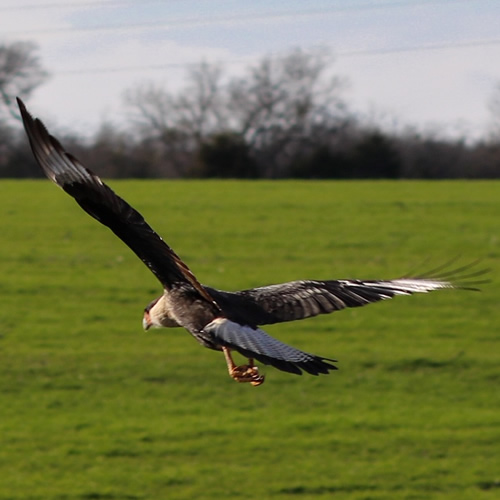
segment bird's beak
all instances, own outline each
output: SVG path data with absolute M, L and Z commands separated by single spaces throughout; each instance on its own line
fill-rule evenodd
M 152 323 L 150 321 L 149 314 L 145 313 L 143 319 L 142 324 L 145 331 L 149 330 L 149 329 L 152 325 Z

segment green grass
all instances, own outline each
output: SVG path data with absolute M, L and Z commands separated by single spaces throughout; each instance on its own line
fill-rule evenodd
M 492 282 L 480 293 L 453 291 L 398 299 L 300 322 L 267 327 L 266 331 L 302 349 L 339 359 L 340 370 L 328 376 L 298 377 L 266 368 L 267 383 L 257 388 L 235 383 L 228 377 L 222 354 L 203 349 L 182 329 L 141 332 L 142 308 L 162 290 L 140 261 L 106 229 L 87 216 L 71 199 L 47 181 L 1 181 L 0 286 L 0 499 L 13 499 L 205 499 L 248 498 L 286 500 L 341 499 L 495 499 L 500 493 L 499 291 L 496 282 L 500 267 L 500 182 L 166 182 L 112 181 L 112 187 L 141 211 L 150 223 L 188 263 L 201 281 L 220 288 L 235 289 L 302 278 L 394 278 L 415 267 L 422 271 L 458 255 L 464 263 L 480 257 L 490 269 Z

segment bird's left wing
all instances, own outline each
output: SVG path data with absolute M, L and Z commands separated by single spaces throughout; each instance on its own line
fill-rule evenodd
M 390 280 L 328 280 L 324 281 L 304 280 L 266 286 L 235 292 L 226 292 L 208 289 L 222 309 L 232 312 L 234 319 L 256 325 L 262 325 L 296 320 L 329 313 L 346 308 L 359 307 L 397 296 L 431 292 L 436 290 L 457 288 L 474 289 L 473 285 L 484 282 L 469 279 L 484 274 L 486 270 L 468 271 L 470 266 L 465 266 L 452 271 L 443 272 L 440 277 L 434 276 L 432 271 L 425 276 Z
M 139 258 L 145 263 L 166 288 L 177 282 L 188 282 L 209 302 L 215 301 L 197 280 L 193 274 L 177 255 L 147 223 L 139 212 L 118 196 L 95 174 L 84 166 L 74 157 L 65 151 L 57 139 L 50 135 L 41 120 L 32 118 L 22 101 L 18 97 L 18 103 L 26 132 L 35 157 L 46 176 L 74 198 L 87 213 L 109 228 L 136 253 Z

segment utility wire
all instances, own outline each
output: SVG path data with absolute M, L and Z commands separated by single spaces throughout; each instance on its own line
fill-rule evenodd
M 400 53 L 409 52 L 432 51 L 451 49 L 473 48 L 476 47 L 500 45 L 500 39 L 485 39 L 483 40 L 475 40 L 462 42 L 458 41 L 453 42 L 451 41 L 431 43 L 432 44 L 410 46 L 390 48 L 368 49 L 357 49 L 343 52 L 339 52 L 335 55 L 345 57 L 351 57 L 369 55 L 379 55 Z
M 446 0 L 421 0 L 417 2 L 397 1 L 372 4 L 366 4 L 350 5 L 341 7 L 315 8 L 292 11 L 288 10 L 272 11 L 261 13 L 250 13 L 205 17 L 179 18 L 167 21 L 166 20 L 143 22 L 117 25 L 113 24 L 107 24 L 77 27 L 54 27 L 41 29 L 6 31 L 2 35 L 30 35 L 41 34 L 48 35 L 65 33 L 74 34 L 83 32 L 108 31 L 127 31 L 160 28 L 169 29 L 182 28 L 188 26 L 209 25 L 239 22 L 258 21 L 280 18 L 314 17 L 327 14 L 332 14 L 398 7 L 416 7 L 426 5 L 452 5 L 458 3 L 471 3 L 467 0 L 457 0 L 452 3 Z
M 85 1 L 69 3 L 59 2 L 53 2 L 42 4 L 38 3 L 26 4 L 14 4 L 7 6 L 0 6 L 0 11 L 8 12 L 13 11 L 38 9 L 36 10 L 55 9 L 76 9 L 84 7 L 98 7 L 102 8 L 113 7 L 135 7 L 138 3 L 133 0 L 111 0 L 104 2 L 100 0 L 87 0 Z M 368 3 L 350 4 L 349 6 L 337 7 L 337 11 L 352 10 L 360 10 L 396 7 L 410 7 L 426 5 L 432 5 L 464 3 L 470 3 L 470 0 L 419 0 L 415 1 L 411 0 L 396 0 L 376 3 Z M 157 4 L 176 3 L 181 2 L 186 3 L 186 0 L 142 0 L 140 5 L 149 4 Z M 206 0 L 194 0 L 197 1 L 208 1 Z
M 500 45 L 500 39 L 490 39 L 488 40 L 479 40 L 463 42 L 444 42 L 425 45 L 389 48 L 369 49 L 358 49 L 334 52 L 337 58 L 343 58 L 385 55 L 412 52 L 419 52 L 469 48 Z M 176 68 L 185 68 L 198 65 L 200 61 L 189 63 L 165 63 L 161 64 L 121 66 L 111 67 L 101 67 L 78 69 L 72 69 L 55 72 L 57 76 L 69 76 L 85 74 L 106 74 L 124 72 L 130 72 L 150 70 L 162 70 Z M 213 62 L 222 65 L 232 65 L 247 64 L 258 59 L 236 60 L 218 60 Z
M 93 1 L 86 1 L 71 3 L 67 3 L 57 2 L 41 4 L 36 3 L 32 4 L 19 4 L 8 6 L 0 6 L 0 11 L 5 12 L 12 12 L 22 10 L 35 10 L 64 9 L 68 10 L 72 9 L 76 9 L 84 7 L 97 7 L 101 8 L 114 7 L 118 7 L 122 6 L 127 7 L 132 7 L 137 6 L 137 2 L 122 0 L 112 0 L 105 2 L 98 0 Z M 145 4 L 165 4 L 165 0 L 141 0 L 141 6 Z M 171 2 L 176 0 L 168 0 Z

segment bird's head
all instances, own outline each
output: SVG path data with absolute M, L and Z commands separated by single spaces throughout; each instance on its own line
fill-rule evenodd
M 179 327 L 178 323 L 169 316 L 168 313 L 165 296 L 163 295 L 154 300 L 149 304 L 148 304 L 144 310 L 143 321 L 143 327 L 147 332 L 150 328 L 171 327 Z

